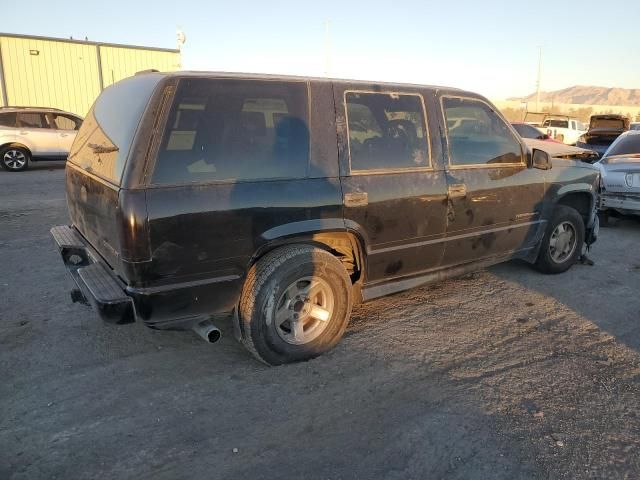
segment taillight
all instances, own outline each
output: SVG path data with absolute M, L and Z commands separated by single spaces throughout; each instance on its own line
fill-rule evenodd
M 118 220 L 120 241 L 121 259 L 128 262 L 142 262 L 151 260 L 150 244 L 145 192 L 142 190 L 121 190 L 119 196 L 119 203 Z

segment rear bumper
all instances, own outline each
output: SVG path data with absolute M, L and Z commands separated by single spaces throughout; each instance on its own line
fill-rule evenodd
M 611 209 L 634 214 L 640 214 L 640 195 L 630 195 L 611 193 L 605 193 L 601 195 L 600 209 L 604 210 Z
M 74 302 L 91 305 L 105 322 L 117 324 L 125 324 L 140 320 L 148 327 L 159 329 L 189 329 L 195 324 L 215 316 L 230 315 L 236 304 L 242 285 L 240 276 L 221 277 L 143 288 L 136 288 L 126 285 L 113 271 L 74 227 L 64 225 L 53 227 L 51 233 L 61 255 L 64 264 L 77 286 L 70 296 Z
M 102 261 L 100 257 L 74 228 L 69 226 L 56 226 L 51 229 L 52 236 L 61 255 L 64 264 L 79 289 L 71 292 L 72 301 L 91 305 L 105 322 L 118 324 L 125 324 L 135 321 L 135 311 L 133 301 L 125 292 L 126 285 L 114 275 L 110 268 Z

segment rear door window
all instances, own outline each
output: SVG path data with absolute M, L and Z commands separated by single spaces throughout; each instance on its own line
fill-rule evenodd
M 157 184 L 172 184 L 219 181 L 242 181 L 281 178 L 300 178 L 306 175 L 309 155 L 308 96 L 306 83 L 224 79 L 196 79 L 181 79 L 176 92 L 158 154 L 152 181 Z
M 347 111 L 351 171 L 399 169 L 430 167 L 424 107 L 421 96 L 415 94 L 354 92 L 345 92 L 345 100 Z
M 32 112 L 25 112 L 23 113 L 18 113 L 18 122 L 20 127 L 25 128 L 49 128 L 49 124 L 47 120 L 46 115 L 42 113 Z
M 511 164 L 522 164 L 522 149 L 520 143 L 504 121 L 497 115 L 489 105 L 479 100 L 455 97 L 443 97 L 442 101 L 447 127 L 450 162 L 451 166 L 480 165 Z

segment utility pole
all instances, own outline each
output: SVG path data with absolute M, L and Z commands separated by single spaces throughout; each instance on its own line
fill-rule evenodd
M 330 60 L 331 50 L 331 39 L 330 24 L 330 20 L 325 20 L 325 76 L 328 77 L 330 76 L 331 64 Z
M 539 54 L 538 69 L 536 85 L 536 111 L 540 112 L 539 108 L 540 98 L 540 85 L 541 75 L 542 53 L 542 46 L 539 46 Z

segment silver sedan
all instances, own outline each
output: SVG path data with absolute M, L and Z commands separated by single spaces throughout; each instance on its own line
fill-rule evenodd
M 594 164 L 599 167 L 601 174 L 601 187 L 600 210 L 604 212 L 613 210 L 623 214 L 640 215 L 640 131 L 631 130 L 622 134 L 614 141 L 600 160 Z

